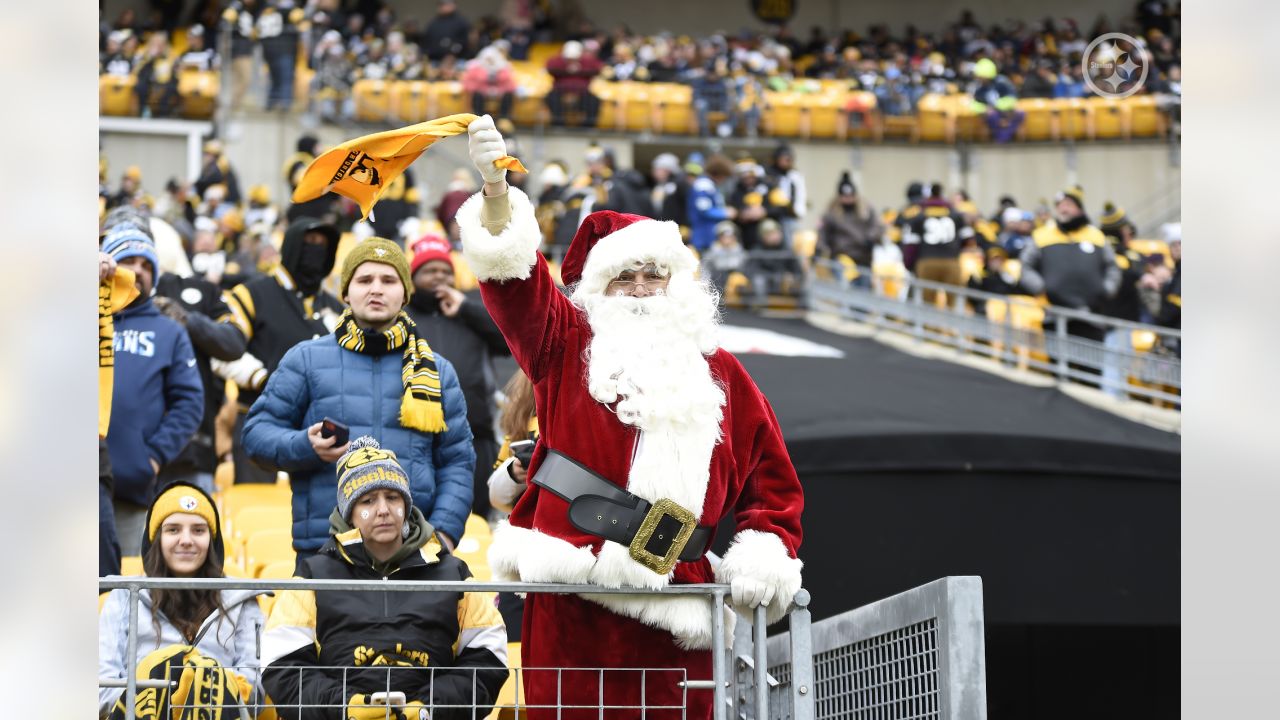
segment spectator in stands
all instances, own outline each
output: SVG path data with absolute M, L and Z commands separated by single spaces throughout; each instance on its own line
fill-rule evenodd
M 1081 98 L 1086 96 L 1086 86 L 1083 79 L 1083 72 L 1079 63 L 1064 62 L 1060 65 L 1058 73 L 1058 80 L 1054 87 L 1053 98 Z
M 1054 71 L 1054 62 L 1046 58 L 1042 58 L 1033 62 L 1024 79 L 1019 92 L 1020 96 L 1026 98 L 1053 98 L 1058 79 Z
M 689 231 L 688 208 L 689 182 L 684 178 L 678 157 L 670 153 L 661 153 L 652 160 L 650 177 L 651 183 L 650 198 L 653 210 L 646 214 L 656 219 L 675 222 L 681 227 L 682 233 L 687 237 Z
M 582 43 L 572 40 L 565 43 L 560 53 L 547 61 L 546 69 L 553 79 L 553 86 L 544 99 L 554 125 L 569 125 L 566 110 L 568 106 L 576 105 L 583 115 L 583 127 L 596 127 L 600 101 L 589 90 L 590 81 L 602 70 L 603 65 L 593 54 L 585 52 Z
M 1136 228 L 1123 209 L 1108 201 L 1100 218 L 1100 229 L 1112 248 L 1121 276 L 1115 295 L 1105 300 L 1098 312 L 1102 314 L 1133 322 L 1142 322 L 1142 306 L 1138 284 L 1145 271 L 1145 258 L 1129 246 L 1136 235 Z M 1109 362 L 1102 370 L 1103 391 L 1117 399 L 1125 398 L 1124 388 L 1128 385 L 1127 366 Z M 1114 353 L 1128 353 L 1132 351 L 1132 331 L 1127 328 L 1108 328 L 1104 341 L 1108 350 Z
M 358 66 L 354 72 L 354 79 L 387 80 L 391 74 L 391 60 L 387 57 L 385 41 L 380 38 L 375 38 L 370 41 L 367 52 L 364 57 L 359 59 Z
M 332 717 L 334 705 L 342 708 L 341 718 L 370 719 L 387 717 L 457 720 L 488 715 L 507 676 L 507 634 L 491 592 L 424 592 L 380 594 L 350 591 L 287 590 L 279 594 L 262 638 L 262 682 L 282 718 Z M 448 542 L 422 513 L 410 462 L 367 436 L 356 439 L 337 464 L 337 482 L 317 483 L 336 491 L 337 506 L 327 502 L 325 542 L 319 553 L 299 562 L 298 576 L 308 579 L 359 580 L 393 577 L 398 581 L 462 581 L 472 576 L 468 566 L 448 551 Z M 405 705 L 392 708 L 372 702 L 371 694 L 396 691 L 405 694 Z M 309 709 L 288 708 L 290 704 L 307 705 Z
M 399 238 L 402 225 L 412 217 L 415 223 L 419 213 L 420 195 L 415 176 L 411 168 L 406 168 L 403 172 L 389 181 L 378 203 L 378 212 L 369 220 L 376 234 L 382 237 L 392 237 Z
M 719 186 L 727 181 L 732 175 L 733 168 L 728 159 L 722 155 L 716 154 L 707 159 L 705 171 L 692 182 L 689 200 L 689 213 L 691 230 L 689 244 L 699 252 L 707 250 L 716 239 L 716 225 L 725 220 L 735 220 L 737 213 L 736 208 L 727 205 Z
M 225 189 L 225 200 L 232 205 L 238 205 L 241 201 L 241 195 L 237 175 L 225 155 L 222 143 L 217 140 L 210 140 L 204 143 L 203 150 L 202 168 L 194 186 L 197 193 L 204 198 L 208 189 L 215 185 L 223 185 Z
M 747 255 L 738 238 L 738 227 L 732 220 L 722 220 L 715 227 L 715 242 L 702 254 L 701 261 L 702 271 L 721 295 L 725 293 L 729 277 L 734 272 L 739 272 L 743 270 L 747 260 Z
M 129 668 L 136 667 L 139 678 L 150 678 L 149 668 L 174 655 L 175 646 L 189 646 L 213 664 L 199 668 L 199 685 L 208 693 L 200 696 L 188 689 L 189 697 L 182 698 L 177 695 L 193 685 L 194 666 L 183 668 L 172 696 L 154 689 L 138 689 L 137 707 L 156 707 L 165 696 L 175 705 L 184 704 L 194 709 L 183 712 L 212 717 L 223 712 L 212 708 L 210 697 L 223 697 L 222 703 L 261 703 L 257 654 L 258 633 L 266 621 L 256 600 L 257 590 L 141 589 L 137 606 L 135 658 L 127 658 L 130 623 L 129 590 L 119 589 L 110 592 L 99 615 L 98 679 L 126 679 Z M 224 546 L 219 513 L 210 495 L 194 485 L 179 483 L 170 486 L 148 506 L 140 532 L 144 571 L 149 578 L 223 578 Z M 99 688 L 99 717 L 124 718 L 124 688 Z
M 184 328 L 160 313 L 152 301 L 159 264 L 153 240 L 133 224 L 125 224 L 104 238 L 101 250 L 111 256 L 119 266 L 132 270 L 139 296 L 114 318 L 114 375 L 108 445 L 114 481 L 115 524 L 124 555 L 140 554 L 144 516 L 158 489 L 157 479 L 162 469 L 176 457 L 197 430 L 203 410 L 203 391 L 192 345 Z
M 983 115 L 994 142 L 1005 143 L 1013 139 L 1025 118 L 1025 112 L 1016 108 L 1017 95 L 1013 84 L 1006 76 L 999 74 L 996 64 L 989 58 L 982 58 L 975 65 L 973 73 L 977 81 L 977 85 L 972 94 L 973 98 L 972 110 Z
M 471 26 L 467 19 L 458 13 L 456 3 L 452 0 L 441 0 L 438 6 L 437 14 L 425 28 L 420 44 L 428 59 L 434 62 L 442 61 L 446 56 L 470 58 L 469 42 Z
M 471 172 L 465 168 L 458 168 L 454 172 L 445 192 L 435 210 L 437 219 L 445 230 L 451 244 L 458 241 L 458 232 L 455 220 L 457 209 L 475 192 L 476 184 Z
M 710 117 L 712 112 L 725 116 L 717 126 L 716 134 L 722 137 L 729 137 L 736 125 L 735 100 L 727 59 L 718 56 L 714 61 L 701 70 L 690 74 L 693 91 L 693 104 L 700 136 L 706 137 L 711 135 Z
M 259 11 L 259 0 L 233 0 L 228 7 L 235 12 L 231 33 L 231 106 L 234 111 L 242 108 L 245 96 L 252 81 L 255 43 L 257 43 L 256 28 L 256 16 Z
M 837 193 L 820 221 L 817 242 L 817 252 L 822 256 L 833 260 L 845 256 L 860 269 L 872 266 L 872 250 L 880 241 L 885 232 L 884 224 L 873 206 L 860 196 L 848 172 L 843 172 L 837 188 Z M 871 278 L 865 273 L 860 273 L 854 282 L 860 286 L 869 286 Z
M 563 161 L 551 160 L 543 168 L 539 176 L 540 189 L 537 202 L 536 215 L 541 229 L 548 258 L 558 262 L 577 228 L 582 200 L 580 189 L 570 188 L 567 167 Z
M 973 229 L 945 198 L 943 187 L 939 181 L 930 185 L 929 196 L 920 202 L 920 211 L 906 221 L 903 231 L 904 254 L 907 268 L 922 280 L 957 286 L 965 284 L 959 256 L 965 242 L 974 237 Z M 924 289 L 924 301 L 931 304 L 936 302 L 937 290 Z
M 153 33 L 135 60 L 136 93 L 141 117 L 171 117 L 176 109 L 178 99 L 177 84 L 177 70 L 169 57 L 170 49 L 165 33 Z
M 217 284 L 193 275 L 183 276 L 169 272 L 158 275 L 154 304 L 161 314 L 173 320 L 185 329 L 194 350 L 195 363 L 203 393 L 203 406 L 200 422 L 189 442 L 165 465 L 158 478 L 160 488 L 177 481 L 190 483 L 211 494 L 214 490 L 214 473 L 218 461 L 214 448 L 215 420 L 225 397 L 225 384 L 212 373 L 210 358 L 229 361 L 239 358 L 245 350 L 245 338 L 236 328 L 218 321 L 229 313 Z M 138 216 L 139 223 L 128 219 L 108 227 L 108 232 L 116 228 L 132 227 L 147 233 L 145 220 Z
M 646 180 L 642 174 L 631 168 L 619 168 L 614 150 L 592 144 L 587 150 L 585 156 L 587 183 L 595 191 L 584 200 L 583 213 L 606 209 L 624 213 L 637 214 L 651 213 L 652 209 Z
M 516 86 L 515 78 L 509 62 L 498 47 L 491 45 L 480 51 L 476 58 L 468 63 L 462 77 L 463 90 L 470 94 L 472 111 L 475 115 L 483 115 L 489 112 L 490 101 L 497 99 L 498 104 L 497 113 L 498 118 L 510 118 Z
M 775 218 L 781 214 L 781 205 L 774 203 L 779 199 L 771 196 L 771 189 L 766 182 L 763 169 L 749 156 L 738 161 L 736 165 L 737 181 L 733 190 L 728 199 L 728 204 L 736 210 L 734 220 L 738 225 L 743 246 L 749 251 L 760 245 L 759 230 L 760 223 L 767 218 Z
M 466 401 L 467 417 L 476 458 L 472 512 L 483 518 L 490 517 L 487 487 L 487 480 L 499 450 L 493 428 L 493 397 L 496 389 L 493 379 L 493 357 L 511 355 L 505 341 L 479 298 L 471 298 L 457 289 L 451 247 L 443 237 L 431 233 L 416 242 L 410 269 L 414 288 L 406 311 L 417 326 L 420 334 L 438 354 L 451 359 Z
M 1001 215 L 1002 230 L 998 236 L 998 243 L 1006 252 L 1009 257 L 1018 258 L 1022 251 L 1031 240 L 1031 235 L 1034 230 L 1034 215 L 1030 212 L 1011 206 L 1004 209 Z
M 969 278 L 967 284 L 969 288 L 999 295 L 1032 295 L 1020 283 L 1019 274 L 1012 272 L 1007 264 L 1009 253 L 1003 246 L 994 245 L 987 249 L 985 267 Z M 977 314 L 985 315 L 985 300 L 972 299 L 968 302 Z
M 1023 285 L 1034 294 L 1045 294 L 1051 304 L 1077 310 L 1096 311 L 1117 292 L 1122 274 L 1110 245 L 1099 229 L 1091 224 L 1084 210 L 1084 193 L 1077 185 L 1060 193 L 1055 199 L 1056 219 L 1033 232 L 1032 241 L 1024 249 L 1021 256 Z M 1067 333 L 1098 342 L 1104 341 L 1105 330 L 1087 321 L 1071 319 L 1067 323 Z
M 303 134 L 296 142 L 295 153 L 284 162 L 283 174 L 291 194 L 295 190 L 305 170 L 316 157 L 319 151 L 317 138 L 310 134 Z M 332 222 L 334 195 L 325 193 L 318 198 L 301 203 L 291 203 L 285 214 L 286 220 L 291 223 L 303 217 L 316 218 L 328 222 Z
M 271 0 L 270 4 L 265 7 L 257 19 L 257 33 L 263 52 L 263 57 L 269 73 L 269 86 L 265 109 L 269 111 L 273 109 L 288 111 L 292 106 L 294 91 L 294 72 L 299 40 L 298 22 L 302 21 L 302 10 L 295 7 L 294 0 Z
M 767 306 L 769 295 L 784 294 L 798 298 L 803 292 L 804 270 L 799 258 L 792 250 L 786 247 L 780 224 L 771 217 L 762 221 L 759 226 L 759 246 L 748 254 L 744 271 L 751 283 L 753 293 L 752 304 L 757 309 Z
M 1147 271 L 1139 281 L 1139 288 L 1142 293 L 1143 301 L 1153 323 L 1177 329 L 1181 329 L 1181 289 L 1180 285 L 1181 255 L 1181 223 L 1167 223 L 1160 229 L 1174 263 L 1174 269 L 1170 272 L 1160 260 L 1147 263 Z M 1166 349 L 1180 357 L 1180 341 L 1161 339 Z
M 111 33 L 108 37 L 107 44 L 100 61 L 100 74 L 110 75 L 120 77 L 131 77 L 134 69 L 134 57 L 136 53 L 138 44 L 136 36 L 132 32 L 125 30 L 118 30 Z
M 532 383 L 522 370 L 517 369 L 507 383 L 502 392 L 505 399 L 499 418 L 499 428 L 503 435 L 502 444 L 494 469 L 488 480 L 488 490 L 491 506 L 501 513 L 510 513 L 527 488 L 527 468 L 533 449 L 532 445 L 518 454 L 513 451 L 512 444 L 524 441 L 532 441 L 536 444 L 539 438 L 536 408 Z
M 793 247 L 795 230 L 807 213 L 808 207 L 807 188 L 804 175 L 795 166 L 794 150 L 788 145 L 780 144 L 774 149 L 772 163 L 767 170 L 767 181 L 776 195 L 785 201 L 780 203 L 777 218 L 782 226 L 788 247 Z
M 215 49 L 205 46 L 204 28 L 200 25 L 194 25 L 188 32 L 188 48 L 180 57 L 178 61 L 179 71 L 191 70 L 205 72 L 216 70 L 219 66 L 219 59 Z
M 119 206 L 132 206 L 141 195 L 142 190 L 141 186 L 142 176 L 141 170 L 136 164 L 127 167 L 121 178 L 118 191 L 109 197 L 106 204 L 106 209 L 112 209 Z
M 299 563 L 318 552 L 328 536 L 328 501 L 334 489 L 334 464 L 349 448 L 336 437 L 322 435 L 322 421 L 327 418 L 346 424 L 352 436 L 377 434 L 401 462 L 409 476 L 415 506 L 422 510 L 443 544 L 451 551 L 462 535 L 471 506 L 475 458 L 465 400 L 452 362 L 434 353 L 412 319 L 403 310 L 413 290 L 409 264 L 400 245 L 381 238 L 370 238 L 353 247 L 344 260 L 339 288 L 346 307 L 333 333 L 296 344 L 282 359 L 246 418 L 243 435 L 244 450 L 256 461 L 290 473 L 293 496 L 293 544 Z
M 238 385 L 237 410 L 234 437 L 235 482 L 275 483 L 277 472 L 257 466 L 245 452 L 242 439 L 245 417 L 288 350 L 302 341 L 328 334 L 336 325 L 342 304 L 320 286 L 334 267 L 339 234 L 335 226 L 303 216 L 290 224 L 283 237 L 280 264 L 268 275 L 259 277 L 232 288 L 223 297 L 232 313 L 221 321 L 233 323 L 247 339 L 247 352 L 234 363 L 211 362 L 215 372 Z
M 260 231 L 268 233 L 275 229 L 279 218 L 279 211 L 271 201 L 271 192 L 267 185 L 260 183 L 250 187 L 248 195 L 248 204 L 243 216 L 243 222 L 249 232 Z

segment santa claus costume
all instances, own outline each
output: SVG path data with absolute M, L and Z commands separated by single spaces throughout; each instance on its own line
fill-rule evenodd
M 505 197 L 472 196 L 457 212 L 465 259 L 480 280 L 483 299 L 521 367 L 533 382 L 541 437 L 529 467 L 530 485 L 508 520 L 496 529 L 488 559 L 496 579 L 658 589 L 673 583 L 722 582 L 769 588 L 768 620 L 784 615 L 801 583 L 800 541 L 803 494 L 771 407 L 736 358 L 716 345 L 716 296 L 695 276 L 696 262 L 674 223 L 606 211 L 589 214 L 574 238 L 561 269 L 570 297 L 558 290 L 538 249 L 542 239 L 531 202 L 519 189 L 509 188 Z M 526 703 L 583 710 L 529 709 L 530 718 L 598 718 L 602 699 L 607 718 L 640 717 L 643 703 L 646 718 L 710 718 L 712 691 L 681 689 L 678 681 L 711 679 L 712 619 L 707 597 L 608 594 L 575 596 L 529 593 L 525 607 L 522 650 Z M 567 467 L 603 478 L 625 497 L 640 498 L 638 515 L 625 507 L 573 499 L 573 492 L 539 483 Z M 647 264 L 670 277 L 665 292 L 645 298 L 605 295 L 617 273 Z M 716 524 L 732 513 L 737 530 L 717 570 L 704 556 Z M 660 561 L 674 528 L 684 535 L 699 526 L 685 549 Z M 637 534 L 643 515 L 649 534 L 639 554 L 625 540 Z M 494 223 L 494 206 L 510 204 L 510 219 L 504 227 Z M 607 671 L 540 672 L 529 668 L 613 668 Z M 629 533 L 610 526 L 610 511 L 616 511 Z

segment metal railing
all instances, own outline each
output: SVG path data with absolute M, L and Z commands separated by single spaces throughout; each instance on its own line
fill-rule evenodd
M 813 717 L 819 720 L 840 718 L 890 720 L 986 720 L 985 649 L 982 583 L 979 577 L 947 577 L 812 624 L 811 629 L 796 629 L 768 638 L 769 674 L 777 681 L 768 691 L 769 719 L 786 720 Z M 813 656 L 792 664 L 791 648 L 808 646 Z M 801 696 L 813 705 L 815 716 L 804 715 L 794 699 Z M 800 631 L 811 635 L 811 640 L 798 642 L 794 636 Z
M 727 696 L 731 685 L 728 677 L 729 655 L 726 647 L 725 600 L 731 587 L 721 584 L 672 585 L 659 591 L 569 584 L 457 581 L 411 581 L 207 578 L 189 579 L 111 576 L 99 579 L 99 591 L 128 590 L 128 630 L 124 678 L 99 678 L 100 687 L 125 687 L 124 702 L 127 720 L 134 720 L 137 692 L 141 688 L 166 686 L 166 682 L 137 679 L 138 606 L 141 589 L 196 589 L 215 590 L 244 589 L 268 592 L 283 590 L 394 592 L 505 592 L 603 595 L 608 594 L 690 596 L 705 596 L 711 604 L 712 636 L 712 678 L 679 679 L 683 691 L 712 691 L 714 720 L 727 720 L 729 708 L 737 705 Z M 752 633 L 757 640 L 754 652 L 759 670 L 757 688 L 764 688 L 764 668 L 767 662 L 765 608 L 756 608 Z M 801 589 L 790 612 L 793 630 L 808 626 L 807 593 Z M 793 659 L 798 671 L 802 673 L 809 655 L 807 633 L 796 633 L 799 644 L 788 649 L 788 658 Z M 791 701 L 798 720 L 808 720 L 813 717 L 811 698 L 798 692 Z M 769 698 L 762 690 L 755 694 L 757 717 L 767 717 Z M 634 668 L 612 669 L 598 668 L 602 685 L 605 672 L 627 671 L 645 673 L 655 671 L 673 672 L 670 668 Z M 517 715 L 529 706 L 519 704 L 517 695 L 517 705 L 502 708 L 514 710 Z M 633 708 L 641 711 L 660 709 L 653 706 Z M 558 670 L 562 669 L 524 668 L 520 670 Z M 606 709 L 602 702 L 598 710 Z
M 1008 296 L 919 279 L 911 275 L 893 276 L 875 275 L 869 268 L 859 268 L 859 272 L 873 279 L 869 287 L 848 281 L 844 264 L 820 258 L 813 258 L 814 273 L 808 285 L 809 307 L 877 327 L 903 332 L 918 340 L 934 342 L 966 353 L 991 358 L 1021 369 L 1034 369 L 1054 376 L 1060 384 L 1071 383 L 1101 386 L 1106 392 L 1179 405 L 1181 390 L 1180 357 L 1162 349 L 1180 344 L 1181 330 L 1123 320 L 1086 311 L 1038 303 L 1028 296 Z M 1121 341 L 1114 346 L 1069 333 L 1069 325 L 1079 322 L 1092 325 L 1106 333 L 1118 331 Z M 1133 332 L 1149 333 L 1153 340 L 1150 351 L 1137 351 L 1132 344 Z M 999 322 L 974 312 L 974 307 L 992 304 L 1004 313 Z M 926 294 L 947 298 L 942 302 L 925 302 Z M 897 284 L 896 292 L 888 287 Z

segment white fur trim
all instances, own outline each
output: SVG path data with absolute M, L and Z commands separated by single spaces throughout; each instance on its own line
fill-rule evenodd
M 753 530 L 743 530 L 736 534 L 715 573 L 718 582 L 729 584 L 736 578 L 743 577 L 771 584 L 775 589 L 775 594 L 767 609 L 766 618 L 769 623 L 777 621 L 785 615 L 802 583 L 801 571 L 804 563 L 797 558 L 792 558 L 778 536 L 772 533 Z M 734 608 L 746 617 L 751 617 L 751 608 Z
M 615 542 L 606 540 L 597 556 L 595 565 L 592 569 L 588 579 L 591 584 L 614 588 L 632 587 L 636 588 L 661 589 L 667 585 L 671 575 L 661 576 L 632 559 L 627 547 Z
M 508 521 L 502 521 L 495 532 L 488 554 L 491 572 L 495 579 L 558 583 L 586 584 L 595 562 L 595 556 L 590 548 L 579 548 L 565 541 L 538 531 L 511 525 Z
M 701 596 L 588 595 L 583 597 L 604 607 L 617 614 L 635 619 L 647 625 L 671 632 L 680 648 L 687 650 L 708 650 L 712 648 L 711 598 Z M 731 647 L 735 622 L 733 609 L 725 603 L 725 647 Z
M 673 275 L 693 272 L 696 265 L 693 255 L 685 245 L 676 222 L 645 219 L 633 223 L 601 238 L 590 251 L 584 264 L 580 287 L 586 292 L 603 293 L 608 284 L 622 270 L 634 267 L 636 263 L 652 262 L 668 271 Z
M 537 258 L 537 251 L 543 240 L 530 199 L 516 187 L 508 187 L 508 196 L 511 209 L 511 217 L 508 226 L 497 236 L 490 235 L 481 222 L 481 211 L 484 201 L 482 192 L 475 194 L 462 204 L 456 215 L 462 246 L 462 254 L 472 271 L 480 281 L 500 281 L 512 279 L 527 279 Z

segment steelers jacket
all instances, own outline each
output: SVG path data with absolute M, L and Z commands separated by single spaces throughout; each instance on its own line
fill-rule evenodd
M 1105 300 L 1115 295 L 1121 282 L 1121 271 L 1109 242 L 1099 229 L 1090 224 L 1066 234 L 1052 221 L 1036 230 L 1020 256 L 1022 268 L 1021 283 L 1029 292 L 1046 295 L 1051 304 L 1076 309 L 1100 309 Z
M 280 717 L 313 720 L 336 718 L 353 694 L 402 691 L 408 700 L 428 704 L 433 720 L 472 718 L 473 691 L 477 717 L 484 717 L 490 711 L 507 676 L 506 631 L 492 592 L 282 591 L 273 607 L 262 640 L 262 682 Z M 419 510 L 411 509 L 410 535 L 402 549 L 383 566 L 375 563 L 364 547 L 359 529 L 351 529 L 336 512 L 331 518 L 333 533 L 319 554 L 304 561 L 300 577 L 317 579 L 450 581 L 465 580 L 472 575 L 465 563 L 442 549 Z

